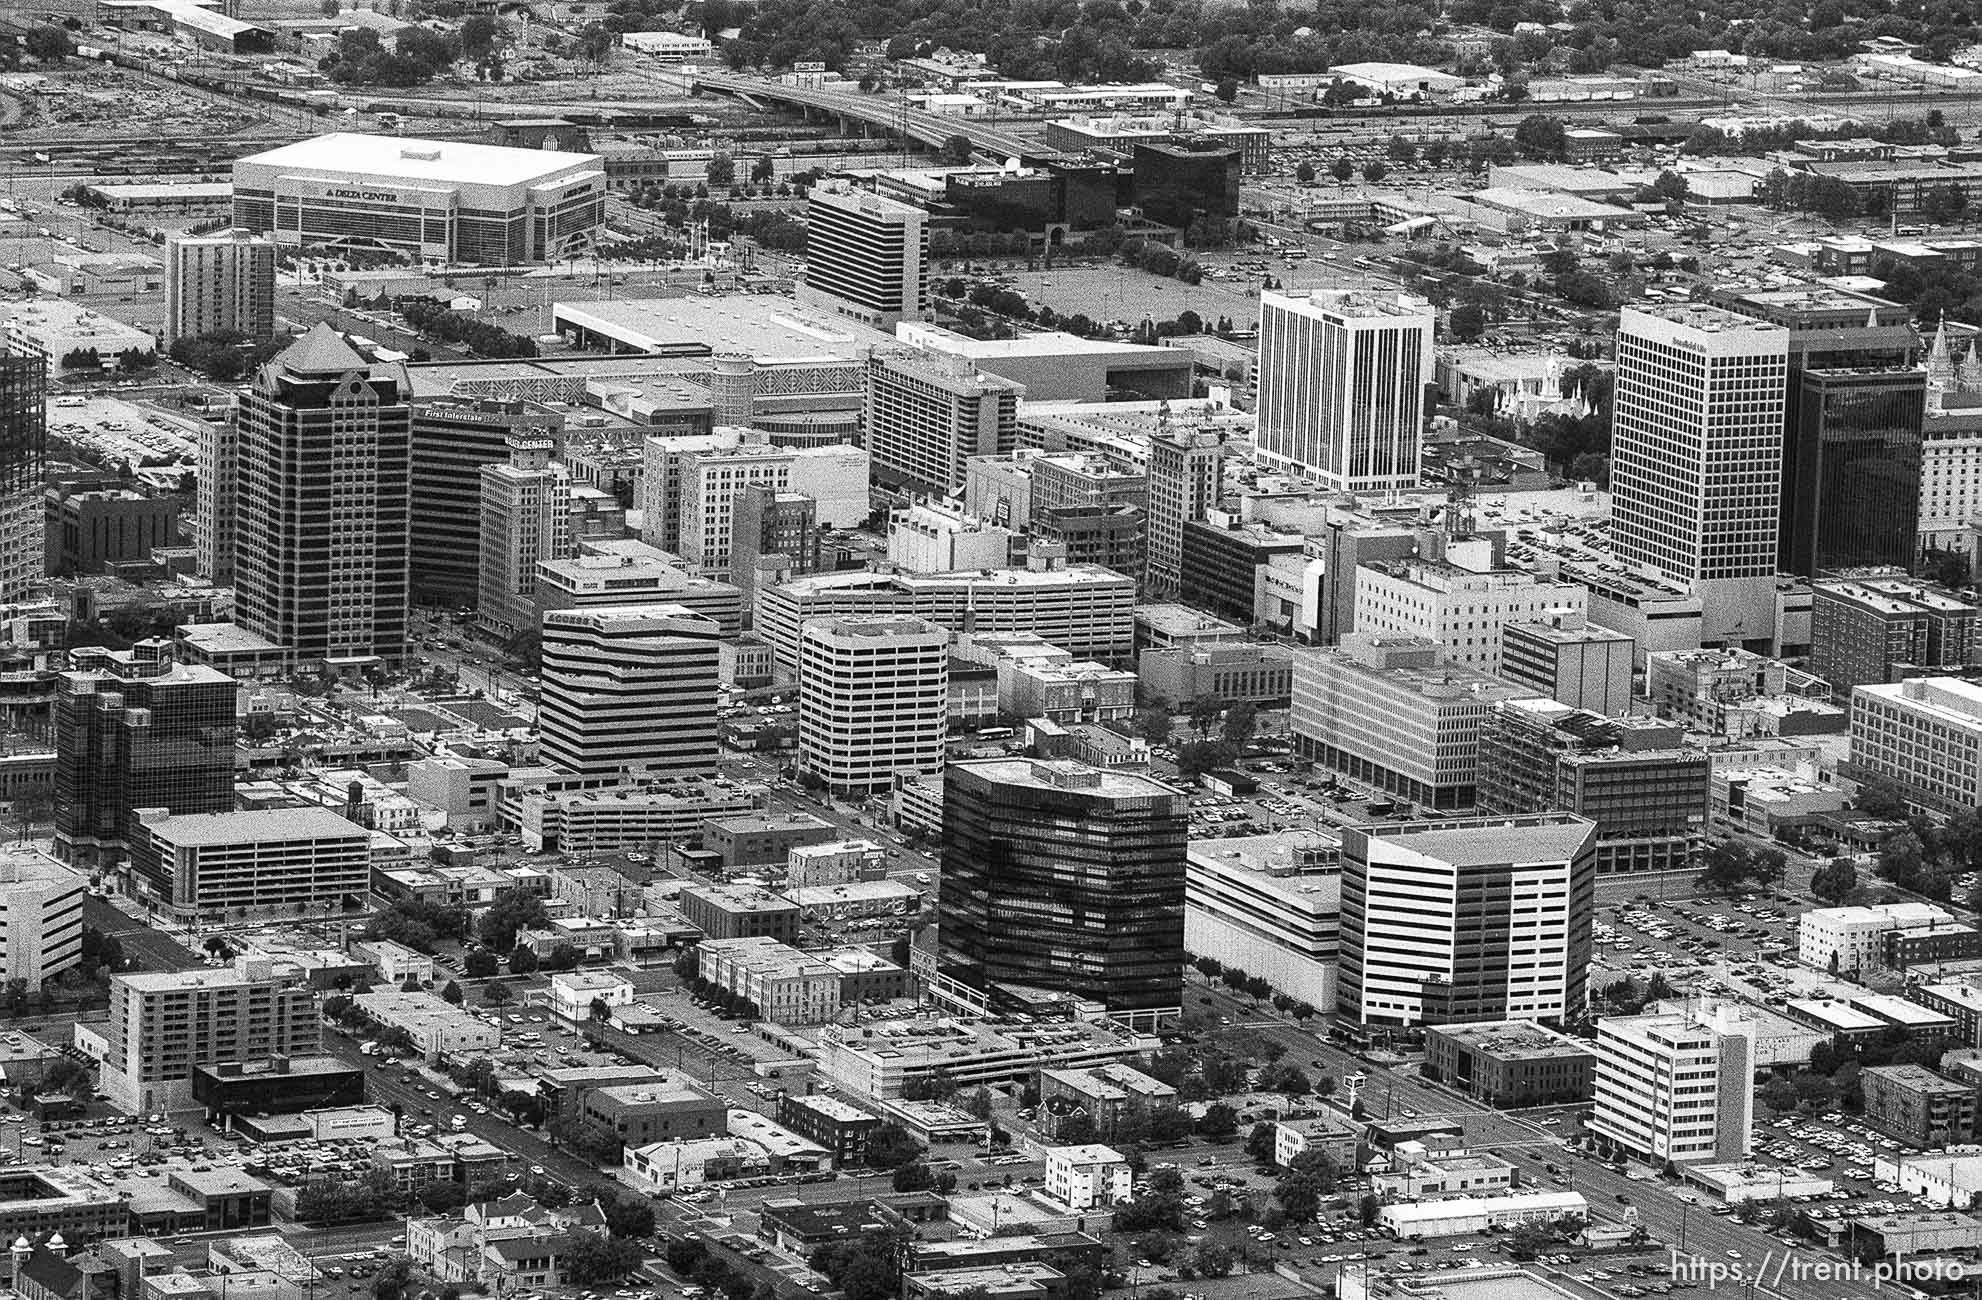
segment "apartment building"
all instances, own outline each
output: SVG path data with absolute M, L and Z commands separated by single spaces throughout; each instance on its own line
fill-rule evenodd
M 195 1066 L 311 1054 L 320 1048 L 320 1030 L 315 993 L 276 972 L 275 963 L 266 959 L 239 958 L 229 967 L 112 975 L 106 1057 L 101 1069 L 101 1089 L 117 1107 L 131 1111 L 174 1110 L 193 1105 L 192 1076 Z

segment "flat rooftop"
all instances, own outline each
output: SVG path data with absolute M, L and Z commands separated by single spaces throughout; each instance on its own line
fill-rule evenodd
M 771 359 L 803 358 L 853 362 L 872 348 L 893 346 L 895 340 L 890 334 L 788 299 L 762 296 L 716 297 L 685 295 L 678 297 L 553 304 L 553 322 L 597 332 L 644 351 L 707 354 L 717 349 Z
M 528 184 L 586 167 L 600 168 L 601 160 L 594 155 L 368 134 L 332 133 L 240 159 L 238 163 L 278 168 L 355 173 L 369 183 L 397 181 L 492 186 Z
M 1435 1031 L 1440 1036 L 1464 1043 L 1497 1058 L 1515 1060 L 1591 1055 L 1593 1047 L 1531 1022 L 1507 1021 L 1438 1026 Z
M 152 834 L 178 847 L 211 847 L 268 842 L 291 842 L 300 840 L 366 838 L 370 832 L 324 807 L 302 806 L 274 809 L 171 816 L 147 823 Z
M 1114 800 L 1161 798 L 1174 799 L 1183 797 L 1177 789 L 1153 778 L 1113 768 L 1098 768 L 1068 760 L 1039 760 L 1019 758 L 970 761 L 955 765 L 955 770 L 967 772 L 1004 785 L 1041 790 L 1062 790 L 1077 791 L 1092 797 Z

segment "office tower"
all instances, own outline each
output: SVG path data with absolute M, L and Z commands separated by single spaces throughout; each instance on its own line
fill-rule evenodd
M 934 351 L 901 349 L 872 352 L 866 365 L 863 422 L 873 478 L 880 483 L 923 494 L 948 495 L 965 485 L 968 458 L 1010 452 L 1017 444 L 1017 405 L 1025 396 L 1024 385 L 980 371 L 970 360 Z
M 1527 693 L 1479 670 L 1443 662 L 1441 647 L 1426 638 L 1385 637 L 1359 632 L 1346 635 L 1338 648 L 1295 651 L 1290 718 L 1298 751 L 1321 766 L 1426 809 L 1444 812 L 1471 809 L 1476 797 L 1480 727 L 1489 709 L 1498 701 L 1523 697 Z
M 1243 155 L 1239 149 L 1210 137 L 1164 141 L 1136 141 L 1133 146 L 1135 200 L 1147 219 L 1189 232 L 1194 225 L 1209 226 L 1212 233 L 1222 231 L 1222 224 L 1238 216 Z
M 45 496 L 45 559 L 49 575 L 80 576 L 103 573 L 113 563 L 132 561 L 148 564 L 154 548 L 178 546 L 179 501 L 173 496 L 151 496 L 139 491 L 113 487 L 82 487 L 74 481 L 51 480 Z
M 480 496 L 482 467 L 509 463 L 511 437 L 551 440 L 554 454 L 563 447 L 566 420 L 562 411 L 533 401 L 446 397 L 416 400 L 412 414 L 409 457 L 410 501 L 409 558 L 411 596 L 414 601 L 464 606 L 477 601 L 480 590 Z
M 1304 297 L 1262 292 L 1257 383 L 1257 452 L 1263 467 L 1311 475 L 1332 490 L 1365 493 L 1411 490 L 1420 486 L 1420 463 L 1425 391 L 1432 379 L 1435 310 L 1427 302 L 1401 294 L 1318 290 Z
M 1567 812 L 1536 815 L 1343 828 L 1342 939 L 1337 1014 L 1356 1023 L 1402 1027 L 1486 1020 L 1571 1021 L 1584 1012 L 1594 916 L 1595 826 Z
M 194 1067 L 308 1054 L 319 1049 L 321 1039 L 316 997 L 308 987 L 276 973 L 272 961 L 243 957 L 229 967 L 112 975 L 107 1044 L 99 1085 L 115 1106 L 128 1111 L 175 1110 L 191 1104 L 191 1078 Z
M 1175 598 L 1180 585 L 1184 529 L 1187 524 L 1204 521 L 1219 499 L 1222 481 L 1223 453 L 1219 436 L 1213 431 L 1175 427 L 1165 420 L 1150 440 L 1144 583 L 1145 590 L 1151 597 Z
M 276 251 L 273 239 L 236 228 L 200 235 L 179 235 L 168 240 L 164 340 L 168 345 L 180 338 L 222 333 L 237 333 L 254 342 L 273 336 Z
M 231 584 L 234 575 L 238 500 L 238 406 L 230 408 L 220 420 L 202 420 L 199 435 L 199 457 L 195 487 L 194 539 L 198 575 L 216 584 Z
M 1499 675 L 1508 681 L 1568 706 L 1606 716 L 1622 716 L 1630 710 L 1635 642 L 1632 637 L 1592 624 L 1581 610 L 1548 610 L 1537 619 L 1509 622 L 1501 629 L 1502 647 Z
M 1153 1012 L 1181 1006 L 1188 804 L 1184 794 L 1146 776 L 1070 762 L 1014 759 L 953 763 L 944 775 L 943 869 L 938 899 L 939 975 L 962 1000 L 1024 1001 L 1028 990 L 1045 990 L 1099 1003 L 1112 1012 Z M 1000 998 L 1000 986 L 1016 990 L 1017 998 Z
M 369 363 L 329 326 L 321 323 L 263 367 L 236 404 L 236 622 L 245 630 L 283 647 L 297 664 L 343 664 L 404 657 L 408 616 L 409 447 L 410 417 L 403 369 Z
M 748 484 L 736 495 L 730 546 L 730 583 L 741 592 L 746 626 L 754 621 L 752 607 L 757 590 L 824 568 L 825 549 L 822 530 L 817 525 L 817 502 L 805 494 L 779 490 L 764 484 Z
M 801 578 L 757 593 L 757 634 L 772 647 L 779 669 L 796 674 L 800 628 L 812 619 L 845 615 L 900 614 L 925 618 L 952 633 L 1031 632 L 1079 658 L 1127 664 L 1134 654 L 1135 580 L 1109 570 L 1060 566 L 1034 551 L 1026 569 L 929 574 L 831 573 Z
M 1895 574 L 1813 582 L 1809 670 L 1829 684 L 1837 695 L 1846 696 L 1852 687 L 1944 673 L 1957 674 L 1982 654 L 1977 635 L 1978 606 L 1973 600 L 1942 587 Z
M 1871 565 L 1912 566 L 1917 557 L 1923 455 L 1922 429 L 1926 387 L 1931 380 L 1915 364 L 1917 341 L 1908 307 L 1827 286 L 1726 291 L 1715 300 L 1739 314 L 1785 327 L 1789 331 L 1778 561 L 1781 571 L 1808 577 L 1830 570 Z
M 844 181 L 824 181 L 808 190 L 806 272 L 800 298 L 889 332 L 902 320 L 921 320 L 928 309 L 929 236 L 926 210 L 859 189 Z
M 650 604 L 549 611 L 542 616 L 540 725 L 543 760 L 559 769 L 583 775 L 707 776 L 714 771 L 718 746 L 716 717 L 720 625 L 680 605 Z
M 934 623 L 911 616 L 847 616 L 807 621 L 800 630 L 797 649 L 799 768 L 823 780 L 836 793 L 869 793 L 891 789 L 896 776 L 940 771 L 948 717 L 948 665 L 950 633 Z
M 93 646 L 70 651 L 70 667 L 58 679 L 55 709 L 54 843 L 58 857 L 86 865 L 109 865 L 121 860 L 127 848 L 133 808 L 162 808 L 184 814 L 228 811 L 233 806 L 237 682 L 209 667 L 174 663 L 169 643 L 151 639 L 122 652 Z
M 1503 656 L 1503 630 L 1507 624 L 1535 619 L 1559 609 L 1581 614 L 1589 598 L 1585 587 L 1500 564 L 1495 542 L 1482 536 L 1444 541 L 1443 555 L 1392 561 L 1378 561 L 1361 567 L 1356 575 L 1355 628 L 1364 633 L 1424 637 L 1439 643 L 1445 660 L 1490 673 L 1499 673 Z
M 1624 308 L 1618 329 L 1612 449 L 1612 544 L 1618 558 L 1689 586 L 1702 602 L 1701 639 L 1706 642 L 1761 640 L 1773 634 L 1789 330 L 1706 305 L 1649 309 Z
M 1031 530 L 1034 543 L 1053 543 L 1062 548 L 1068 565 L 1096 566 L 1127 575 L 1144 573 L 1146 566 L 1146 516 L 1142 507 L 1092 505 L 1052 507 L 1036 512 Z
M 1969 524 L 1982 510 L 1982 356 L 1973 342 L 1958 366 L 1942 328 L 1937 333 L 1926 362 L 1926 409 L 1923 420 L 1919 532 L 1923 548 L 1972 552 L 1975 538 Z M 1970 567 L 1982 572 L 1982 564 Z
M 23 979 L 31 989 L 80 962 L 83 903 L 89 880 L 83 872 L 64 865 L 31 844 L 0 846 L 0 979 Z
M 1675 1164 L 1742 1161 L 1750 1154 L 1756 1062 L 1755 1026 L 1737 1006 L 1724 1004 L 1696 1009 L 1599 1019 L 1597 1028 L 1593 1116 L 1587 1125 L 1600 1145 L 1659 1167 Z
M 1500 701 L 1480 725 L 1477 804 L 1481 813 L 1526 814 L 1557 810 L 1582 816 L 1596 825 L 1596 867 L 1599 874 L 1685 870 L 1702 844 L 1712 805 L 1709 752 L 1684 745 L 1682 727 L 1641 718 L 1613 719 L 1545 699 Z
M 479 475 L 479 616 L 484 625 L 509 637 L 537 623 L 536 587 L 538 562 L 569 558 L 575 552 L 571 528 L 569 475 L 553 458 L 555 444 L 551 439 L 511 434 L 509 463 L 482 465 Z
M 847 528 L 865 519 L 872 509 L 869 499 L 869 455 L 864 449 L 842 444 L 790 449 L 760 443 L 700 451 L 681 458 L 676 487 L 676 513 L 679 523 L 679 556 L 692 567 L 717 576 L 728 576 L 737 495 L 753 483 L 813 497 L 818 522 L 830 528 Z
M 1982 686 L 1954 677 L 1915 677 L 1891 684 L 1871 684 L 1854 687 L 1851 697 L 1849 762 L 1843 771 L 1856 778 L 1882 779 L 1895 785 L 1909 803 L 1948 815 L 1982 807 Z
M 1798 412 L 1792 436 L 1802 441 L 1785 502 L 1785 570 L 1805 577 L 1865 566 L 1913 567 L 1920 558 L 1919 530 L 1926 378 L 1917 367 L 1804 370 L 1793 393 Z
M 44 484 L 46 441 L 47 365 L 42 358 L 0 354 L 0 601 L 17 601 L 40 583 L 44 575 Z

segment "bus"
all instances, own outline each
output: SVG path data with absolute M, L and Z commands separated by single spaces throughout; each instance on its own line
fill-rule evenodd
M 992 741 L 1009 739 L 1015 734 L 1014 729 L 1009 727 L 990 727 L 979 730 L 973 738 L 979 741 Z

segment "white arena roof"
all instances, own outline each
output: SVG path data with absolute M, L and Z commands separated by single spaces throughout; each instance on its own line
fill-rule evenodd
M 372 179 L 503 186 L 531 183 L 582 164 L 598 167 L 601 161 L 594 155 L 368 134 L 335 133 L 288 145 L 241 159 L 242 163 L 303 170 L 346 172 Z

